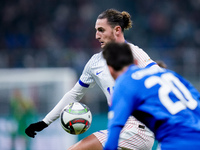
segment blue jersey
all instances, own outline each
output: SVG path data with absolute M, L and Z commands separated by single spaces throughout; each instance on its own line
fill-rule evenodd
M 108 141 L 106 142 L 105 149 L 117 149 L 118 138 L 121 130 L 129 116 L 132 115 L 142 122 L 150 129 L 154 132 L 155 138 L 159 141 L 161 145 L 161 149 L 191 149 L 196 149 L 200 148 L 200 105 L 199 101 L 200 95 L 198 91 L 187 81 L 179 75 L 172 71 L 166 69 L 160 68 L 149 68 L 141 69 L 132 64 L 129 69 L 116 80 L 112 101 L 112 104 L 110 108 L 109 116 L 110 118 L 108 127 L 109 133 L 108 137 Z

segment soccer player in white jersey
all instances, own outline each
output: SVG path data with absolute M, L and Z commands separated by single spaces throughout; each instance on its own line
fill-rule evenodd
M 36 135 L 36 131 L 40 131 L 49 125 L 60 116 L 61 110 L 69 103 L 75 101 L 80 101 L 83 96 L 88 89 L 92 87 L 96 84 L 100 87 L 106 96 L 109 105 L 110 105 L 111 93 L 112 95 L 114 84 L 114 80 L 110 74 L 105 60 L 102 55 L 102 51 L 92 56 L 90 60 L 87 63 L 79 80 L 71 90 L 66 93 L 55 107 L 47 114 L 43 120 L 36 123 L 31 124 L 25 131 L 28 136 L 33 137 Z M 120 12 L 114 9 L 108 9 L 100 14 L 97 19 L 95 27 L 96 31 L 96 38 L 100 43 L 102 48 L 109 42 L 114 41 L 120 43 L 126 42 L 124 36 L 124 30 L 132 27 L 132 23 L 130 14 L 126 11 Z M 119 147 L 123 149 L 142 149 L 149 150 L 152 148 L 154 141 L 154 134 L 146 127 L 141 122 L 137 121 L 134 117 L 130 117 L 120 135 Z M 107 138 L 107 130 L 102 130 L 92 134 L 70 147 L 70 150 L 75 150 L 79 149 L 84 150 L 98 150 L 102 149 L 104 145 Z M 139 67 L 159 67 L 143 50 L 136 46 L 130 43 L 128 43 L 130 46 L 135 59 L 137 59 Z

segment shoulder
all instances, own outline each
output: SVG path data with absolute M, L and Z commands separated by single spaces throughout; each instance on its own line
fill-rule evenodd
M 144 50 L 135 45 L 131 43 L 127 43 L 130 47 L 131 49 L 135 60 L 137 60 L 138 66 L 143 68 L 150 64 L 150 63 L 154 62 Z
M 134 53 L 137 52 L 144 52 L 145 54 L 144 50 L 133 44 L 128 42 L 127 44 L 129 45 L 131 49 Z
M 141 70 L 141 68 L 136 67 L 138 66 L 133 65 L 128 68 L 128 70 L 118 77 L 115 83 L 114 92 L 120 94 L 118 93 L 123 94 L 126 96 L 124 97 L 129 97 L 129 98 L 133 96 L 137 96 L 140 92 L 142 88 L 143 84 L 141 84 L 142 80 L 137 80 L 133 78 L 132 79 L 132 74 L 137 71 Z M 118 96 L 120 96 L 119 94 Z
M 94 54 L 89 60 L 86 65 L 87 66 L 95 67 L 96 66 L 100 64 L 98 63 L 102 63 L 100 62 L 105 61 L 103 57 L 102 52 L 101 52 Z
M 93 64 L 94 64 L 98 62 L 103 60 L 104 59 L 102 53 L 103 52 L 100 52 L 95 54 L 89 59 L 91 60 L 87 61 Z
M 84 69 L 83 73 L 93 73 L 97 70 L 104 68 L 106 66 L 106 62 L 104 58 L 103 57 L 102 52 L 101 52 L 94 54 L 89 60 L 85 66 Z
M 127 42 L 127 43 L 131 48 L 132 49 L 142 49 L 132 43 Z
M 120 82 L 119 83 L 120 85 L 125 84 L 126 87 L 126 83 L 127 84 L 133 81 L 132 76 L 131 78 L 132 74 L 134 74 L 136 72 L 141 70 L 141 68 L 139 68 L 139 67 L 135 65 L 131 65 L 127 70 L 128 71 L 126 71 L 121 75 L 117 78 L 116 83 Z
M 133 73 L 132 73 L 131 77 L 135 80 L 142 80 L 148 77 L 153 75 L 156 76 L 156 75 L 166 73 L 167 71 L 166 69 L 158 67 L 154 67 L 152 68 L 141 68 L 138 70 L 137 70 Z
M 137 56 L 141 57 L 141 56 L 145 58 L 146 59 L 150 59 L 147 53 L 142 49 L 135 45 L 131 43 L 127 43 L 130 47 L 132 51 L 134 56 L 139 57 Z

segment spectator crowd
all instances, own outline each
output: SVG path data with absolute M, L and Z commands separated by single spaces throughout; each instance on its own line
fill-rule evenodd
M 175 0 L 171 1 L 165 0 L 161 1 L 157 0 L 117 0 L 113 1 L 101 0 L 38 0 L 0 0 L 0 68 L 13 68 L 36 67 L 73 67 L 79 71 L 81 71 L 86 62 L 92 54 L 97 52 L 99 48 L 99 44 L 95 39 L 95 30 L 94 26 L 98 14 L 108 8 L 115 8 L 121 11 L 123 10 L 127 11 L 131 14 L 133 22 L 133 27 L 130 32 L 125 33 L 127 40 L 134 43 L 148 52 L 153 59 L 161 59 L 165 61 L 169 67 L 178 65 L 181 66 L 188 63 L 198 65 L 198 61 L 200 41 L 200 21 L 199 17 L 200 11 L 200 0 Z M 184 67 L 175 68 L 179 72 L 183 71 Z M 186 57 L 190 59 L 185 61 Z

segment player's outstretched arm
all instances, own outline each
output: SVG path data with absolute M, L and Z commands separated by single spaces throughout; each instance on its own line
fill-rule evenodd
M 39 122 L 31 124 L 25 129 L 25 133 L 30 137 L 34 138 L 37 133 L 36 134 L 36 130 L 37 132 L 41 131 L 48 126 L 44 121 L 39 121 Z
M 43 120 L 36 123 L 31 124 L 25 129 L 25 133 L 30 137 L 34 138 L 36 134 L 36 130 L 37 132 L 41 131 L 49 125 L 59 117 L 61 112 L 66 105 L 72 102 L 76 101 L 80 101 L 80 100 L 84 95 L 87 89 L 79 85 L 79 83 L 76 83 L 74 87 L 68 92 L 67 92 L 54 108 L 47 114 Z

